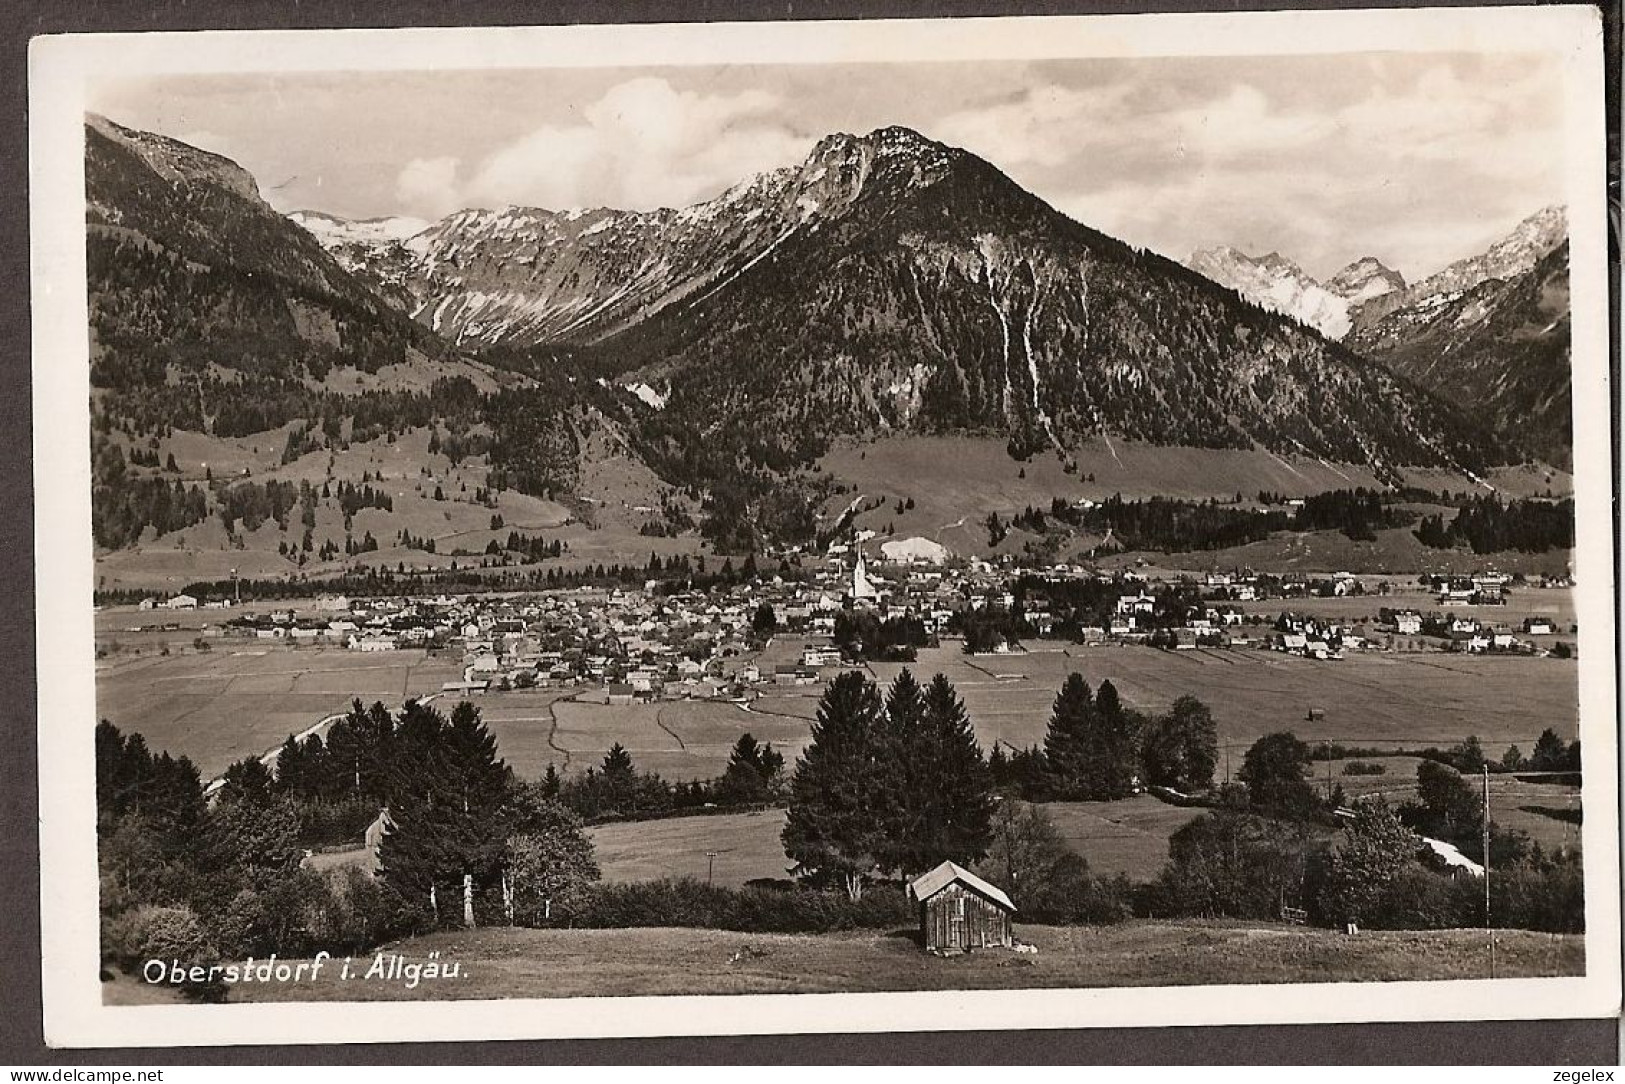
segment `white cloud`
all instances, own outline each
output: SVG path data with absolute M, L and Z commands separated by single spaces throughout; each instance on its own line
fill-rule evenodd
M 413 159 L 403 167 L 396 179 L 396 195 L 404 210 L 433 218 L 438 218 L 459 208 L 461 196 L 457 185 L 458 159 L 447 156 L 427 159 Z
M 1027 163 L 1053 167 L 1064 164 L 1078 151 L 1077 135 L 1094 131 L 1121 114 L 1124 99 L 1130 88 L 1122 84 L 1077 90 L 1050 84 L 1033 88 L 1017 100 L 977 109 L 962 110 L 944 117 L 933 126 L 932 135 L 945 142 L 965 148 L 1001 166 L 1014 167 Z
M 1260 253 L 1274 248 L 1318 274 L 1327 274 L 1359 255 L 1374 254 L 1416 277 L 1476 249 L 1561 193 L 1563 150 L 1555 81 L 1549 68 L 1532 64 L 1509 73 L 1476 71 L 1451 57 L 1391 70 L 1344 64 L 1305 86 L 1302 72 L 1256 68 L 1244 78 L 1163 78 L 1156 70 L 1084 90 L 1044 84 L 1013 100 L 951 114 L 940 121 L 943 137 L 982 154 L 1067 214 L 1115 236 L 1181 259 L 1195 248 L 1224 243 Z
M 757 89 L 727 96 L 675 90 L 665 78 L 642 77 L 619 84 L 582 110 L 580 123 L 544 125 L 488 155 L 458 189 L 464 203 L 491 205 L 519 204 L 559 209 L 581 206 L 608 206 L 630 209 L 681 206 L 712 196 L 754 172 L 793 163 L 805 155 L 812 141 L 794 134 L 776 116 L 781 99 Z M 434 180 L 450 180 L 457 171 L 442 168 Z

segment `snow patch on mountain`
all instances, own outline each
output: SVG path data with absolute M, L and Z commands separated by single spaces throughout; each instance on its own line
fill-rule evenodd
M 315 211 L 302 210 L 290 213 L 287 217 L 313 235 L 327 249 L 340 244 L 383 245 L 403 241 L 427 229 L 430 223 L 426 220 L 405 216 L 390 216 L 359 220 L 349 220 Z
M 664 409 L 668 398 L 646 383 L 639 382 L 623 385 L 627 390 L 650 407 L 656 410 Z
M 1351 327 L 1349 300 L 1329 290 L 1291 261 L 1274 252 L 1260 257 L 1251 256 L 1228 245 L 1196 251 L 1185 264 L 1200 274 L 1236 291 L 1252 302 L 1314 328 L 1329 338 L 1340 339 Z
M 1406 283 L 1402 275 L 1386 266 L 1375 257 L 1367 256 L 1354 261 L 1324 283 L 1325 289 L 1347 300 L 1351 310 L 1368 301 L 1406 288 Z

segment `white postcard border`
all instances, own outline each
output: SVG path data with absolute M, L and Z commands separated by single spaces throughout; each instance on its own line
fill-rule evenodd
M 47 1041 L 53 1045 L 102 1046 L 340 1042 L 1431 1020 L 1482 1020 L 1613 1015 L 1619 1010 L 1618 783 L 1617 770 L 1616 646 L 1607 299 L 1601 27 L 1595 9 L 1577 6 L 982 19 L 389 30 L 164 33 L 38 37 L 30 50 L 30 98 L 35 510 L 43 992 Z M 1583 978 L 864 994 L 582 998 L 535 1000 L 109 1007 L 100 998 L 93 753 L 95 690 L 84 237 L 83 120 L 87 84 L 107 77 L 214 72 L 686 65 L 749 60 L 765 64 L 1364 52 L 1548 52 L 1563 60 L 1567 128 L 1573 331 L 1581 738 L 1590 769 L 1584 779 L 1587 973 Z

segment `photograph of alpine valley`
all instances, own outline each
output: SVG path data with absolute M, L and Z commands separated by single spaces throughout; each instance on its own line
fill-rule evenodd
M 1483 979 L 1585 973 L 1565 153 L 1559 69 L 1542 54 L 1390 54 L 1052 61 L 185 75 L 97 83 L 84 125 L 96 605 L 96 761 L 103 1001 L 110 1004 L 785 993 Z

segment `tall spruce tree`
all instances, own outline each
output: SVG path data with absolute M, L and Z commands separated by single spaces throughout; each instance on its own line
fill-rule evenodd
M 1093 738 L 1096 727 L 1096 711 L 1093 693 L 1081 674 L 1074 672 L 1069 674 L 1055 700 L 1044 743 L 1044 751 L 1052 797 L 1062 800 L 1076 800 L 1087 796 L 1088 747 Z
M 717 783 L 715 789 L 717 800 L 722 803 L 736 805 L 761 803 L 771 800 L 782 783 L 783 757 L 772 749 L 771 744 L 758 743 L 751 734 L 745 733 L 737 740 L 724 773 Z
M 915 860 L 908 872 L 924 872 L 946 859 L 965 864 L 981 861 L 990 843 L 993 810 L 992 781 L 969 716 L 951 683 L 939 672 L 925 690 L 923 730 L 927 755 L 918 776 L 924 788 L 926 814 L 914 844 Z
M 404 708 L 395 737 L 397 768 L 389 803 L 393 824 L 380 845 L 380 868 L 385 881 L 405 898 L 432 908 L 438 923 L 460 915 L 465 925 L 472 920 L 472 894 L 500 883 L 508 828 L 504 811 L 512 783 L 511 772 L 497 754 L 496 743 L 473 706 L 463 702 L 455 708 L 449 721 L 427 705 L 411 702 Z
M 1084 747 L 1084 797 L 1096 800 L 1111 800 L 1125 797 L 1132 793 L 1139 764 L 1139 733 L 1142 725 L 1139 716 L 1123 704 L 1114 685 L 1108 680 L 1101 683 L 1095 697 L 1095 731 Z
M 909 669 L 900 670 L 887 692 L 885 713 L 879 750 L 879 791 L 876 796 L 886 840 L 879 863 L 886 872 L 919 870 L 918 844 L 925 834 L 933 800 L 929 792 L 932 761 L 935 755 L 925 725 L 925 693 Z
M 791 786 L 791 801 L 782 838 L 786 853 L 806 874 L 839 879 L 851 900 L 860 900 L 865 882 L 880 864 L 886 844 L 883 758 L 887 725 L 878 689 L 859 671 L 841 673 L 821 698 L 809 743 L 797 763 Z

